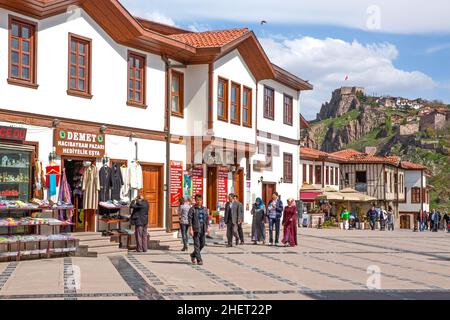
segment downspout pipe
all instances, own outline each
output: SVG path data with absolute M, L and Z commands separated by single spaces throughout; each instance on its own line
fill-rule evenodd
M 166 142 L 166 159 L 165 182 L 165 216 L 166 232 L 171 232 L 172 228 L 171 226 L 170 185 L 170 166 L 171 154 L 170 150 L 171 142 L 171 110 L 170 106 L 171 92 L 171 70 L 177 68 L 186 68 L 186 65 L 182 64 L 177 65 L 173 65 L 168 58 L 164 55 L 162 55 L 161 58 L 164 62 L 166 67 L 166 101 L 165 106 L 166 110 L 165 129 L 164 127 Z

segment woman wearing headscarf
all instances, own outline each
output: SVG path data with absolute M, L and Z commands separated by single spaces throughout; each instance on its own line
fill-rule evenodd
M 251 211 L 252 217 L 253 215 L 252 226 L 252 237 L 251 237 L 254 244 L 256 245 L 258 241 L 262 241 L 264 245 L 265 243 L 265 227 L 266 211 L 265 207 L 261 198 L 257 198 L 253 207 Z
M 295 202 L 293 198 L 288 198 L 288 206 L 285 207 L 284 212 L 282 224 L 284 229 L 284 234 L 282 242 L 285 246 L 289 246 L 293 247 L 297 245 L 297 231 L 296 216 L 297 210 Z

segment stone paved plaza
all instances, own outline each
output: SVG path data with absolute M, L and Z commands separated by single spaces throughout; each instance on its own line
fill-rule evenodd
M 146 254 L 133 254 L 94 258 L 81 258 L 75 257 L 56 259 L 0 263 L 0 299 L 143 299 L 181 299 L 185 300 L 200 299 L 236 300 L 251 299 L 358 299 L 362 298 L 399 299 L 450 299 L 450 234 L 446 233 L 399 231 L 392 232 L 301 229 L 299 233 L 299 246 L 295 248 L 273 247 L 247 244 L 239 247 L 225 248 L 223 241 L 209 240 L 208 245 L 204 250 L 204 266 L 191 265 L 188 253 L 172 251 L 152 251 Z

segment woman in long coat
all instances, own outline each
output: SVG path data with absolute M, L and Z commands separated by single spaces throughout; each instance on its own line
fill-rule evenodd
M 251 213 L 253 215 L 252 226 L 252 240 L 256 245 L 258 241 L 262 241 L 264 245 L 265 243 L 265 225 L 266 211 L 265 207 L 261 198 L 257 198 L 254 205 L 253 206 Z
M 296 217 L 297 211 L 296 205 L 294 199 L 290 198 L 288 201 L 288 206 L 285 207 L 284 211 L 282 224 L 284 229 L 284 234 L 282 242 L 284 245 L 293 247 L 297 245 L 297 221 Z

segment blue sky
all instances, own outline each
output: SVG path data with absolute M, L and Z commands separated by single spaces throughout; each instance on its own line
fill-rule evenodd
M 373 93 L 416 98 L 436 99 L 450 104 L 450 18 L 450 4 L 443 0 L 431 0 L 425 3 L 418 0 L 377 1 L 361 0 L 357 1 L 345 0 L 338 1 L 326 0 L 281 0 L 277 1 L 261 0 L 231 1 L 224 3 L 205 0 L 168 0 L 164 1 L 148 0 L 122 0 L 123 5 L 135 15 L 196 31 L 231 28 L 248 27 L 254 31 L 272 61 L 315 85 L 315 91 L 304 93 L 301 99 L 302 112 L 307 119 L 314 119 L 322 103 L 329 100 L 332 90 L 344 85 L 364 86 L 368 95 Z M 260 25 L 260 20 L 266 20 L 268 24 Z M 344 81 L 346 74 L 350 80 Z

